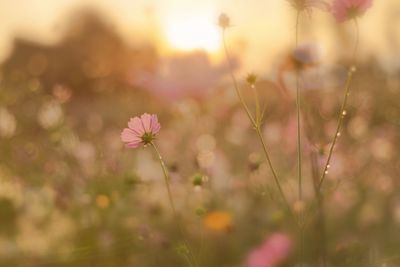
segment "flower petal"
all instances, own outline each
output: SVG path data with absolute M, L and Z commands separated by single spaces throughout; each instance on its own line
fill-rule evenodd
M 347 18 L 347 14 L 348 6 L 347 8 L 348 3 L 347 0 L 336 0 L 333 4 L 332 8 L 332 12 L 334 16 L 339 23 L 344 22 Z
M 359 4 L 358 7 L 361 14 L 365 13 L 367 9 L 369 9 L 372 5 L 372 0 L 359 0 Z
M 143 135 L 145 132 L 143 125 L 140 118 L 138 117 L 134 117 L 133 119 L 132 117 L 128 123 L 128 127 L 136 133 L 139 137 Z
M 126 144 L 125 146 L 128 148 L 135 148 L 139 147 L 142 143 L 141 141 L 139 142 L 131 142 Z
M 140 118 L 145 132 L 148 133 L 152 132 L 151 131 L 151 120 L 152 116 L 150 114 L 146 113 L 144 113 Z
M 137 135 L 133 130 L 129 128 L 126 128 L 122 131 L 121 136 L 121 140 L 124 142 L 130 143 L 131 142 L 141 142 L 141 138 L 137 136 Z
M 160 130 L 161 126 L 159 122 L 158 123 L 158 119 L 157 115 L 152 115 L 151 118 L 151 131 L 153 134 L 157 134 Z

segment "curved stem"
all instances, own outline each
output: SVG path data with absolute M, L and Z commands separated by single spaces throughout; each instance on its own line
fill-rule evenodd
M 179 217 L 178 216 L 173 199 L 170 187 L 170 179 L 169 174 L 161 155 L 158 149 L 154 143 L 152 142 L 150 143 L 157 155 L 164 175 L 164 179 L 167 190 L 169 202 L 172 210 L 175 217 Z
M 324 206 L 323 197 L 321 193 L 318 189 L 319 172 L 318 161 L 318 154 L 314 151 L 310 151 L 311 165 L 312 174 L 313 180 L 313 186 L 317 200 L 317 226 L 320 234 L 319 238 L 321 262 L 321 267 L 327 267 L 327 254 L 326 250 L 327 246 L 327 239 L 325 221 L 325 213 Z
M 301 149 L 302 145 L 301 138 L 301 100 L 299 84 L 299 74 L 297 70 L 296 72 L 296 96 L 297 116 L 297 149 L 298 169 L 298 193 L 300 202 L 303 198 L 302 181 L 302 153 Z
M 251 87 L 253 91 L 256 105 L 255 118 L 256 123 L 259 127 L 261 124 L 261 118 L 262 120 L 260 105 L 257 89 L 255 85 L 253 84 L 252 83 Z
M 301 147 L 302 149 L 301 136 L 301 102 L 299 78 L 300 73 L 298 68 L 296 68 L 296 98 L 297 120 L 297 150 L 298 172 L 298 191 L 299 201 L 302 201 L 303 197 L 302 178 L 302 154 Z M 304 225 L 299 228 L 300 242 L 300 266 L 303 267 L 304 255 Z M 296 49 L 298 48 L 299 34 L 299 25 L 301 12 L 297 10 L 295 33 L 295 41 Z M 299 215 L 300 218 L 304 216 L 302 211 Z
M 160 165 L 162 169 L 164 175 L 164 179 L 167 190 L 169 202 L 175 219 L 181 235 L 184 236 L 184 231 L 182 226 L 181 225 L 179 217 L 174 203 L 170 186 L 170 178 L 169 173 L 160 153 L 156 145 L 152 142 L 150 142 L 150 143 L 157 155 L 159 160 Z M 188 250 L 189 253 L 184 255 L 186 260 L 188 261 L 189 265 L 193 267 L 196 266 L 195 261 L 196 263 L 195 257 L 186 241 L 184 240 L 183 242 Z
M 293 212 L 291 207 L 285 195 L 281 185 L 280 181 L 271 161 L 267 146 L 262 133 L 260 125 L 255 121 L 240 92 L 236 78 L 233 72 L 232 64 L 229 55 L 225 38 L 225 29 L 223 29 L 223 43 L 225 55 L 229 65 L 230 76 L 231 76 L 235 90 L 240 101 L 247 114 L 247 115 L 253 126 L 256 132 L 263 149 L 266 159 L 273 176 L 275 182 L 278 188 L 279 193 L 284 203 L 290 214 L 294 217 L 296 222 L 296 217 Z
M 265 155 L 267 162 L 270 168 L 273 175 L 274 180 L 277 186 L 278 190 L 285 205 L 291 214 L 293 217 L 294 215 L 294 214 L 288 201 L 289 200 L 287 200 L 282 187 L 279 180 L 278 176 L 272 164 L 272 162 L 269 155 L 268 149 L 263 136 L 262 133 L 261 129 L 259 127 L 255 127 L 257 128 L 255 129 L 260 142 L 262 145 L 263 151 Z
M 357 51 L 359 44 L 359 38 L 360 34 L 359 33 L 359 28 L 357 19 L 354 19 L 353 21 L 356 33 L 356 39 L 354 48 L 352 56 L 352 60 L 353 64 L 354 64 Z
M 299 78 L 300 72 L 299 74 L 299 69 L 296 69 L 296 96 L 297 118 L 297 147 L 298 169 L 298 190 L 299 200 L 301 201 L 303 197 L 302 192 L 302 160 L 301 145 L 302 147 L 301 140 L 301 102 L 300 89 Z M 300 11 L 297 12 L 296 25 L 296 49 L 298 46 L 298 37 L 299 33 L 298 32 L 300 15 Z
M 298 29 L 299 27 L 300 17 L 301 11 L 297 11 L 296 18 L 296 26 L 295 31 L 296 29 L 295 38 L 295 42 L 297 48 L 299 37 L 299 33 Z
M 354 63 L 359 41 L 359 29 L 358 24 L 356 19 L 354 19 L 354 22 L 356 34 L 356 41 L 352 57 L 352 64 L 348 73 L 345 88 L 345 92 L 343 101 L 341 107 L 338 122 L 333 141 L 329 150 L 328 156 L 318 185 L 318 190 L 320 190 L 328 172 L 330 165 L 332 154 L 338 138 L 340 135 L 340 131 L 342 127 L 343 121 L 346 114 L 346 109 L 348 98 L 350 94 L 351 84 L 355 70 Z
M 233 82 L 234 87 L 237 95 L 242 105 L 245 110 L 247 115 L 253 126 L 254 127 L 256 126 L 256 122 L 251 114 L 251 113 L 246 103 L 245 102 L 243 97 L 239 89 L 237 80 L 233 72 L 233 66 L 230 58 L 225 38 L 225 30 L 224 28 L 222 33 L 223 37 L 223 44 L 226 57 L 229 66 L 229 70 L 231 78 Z

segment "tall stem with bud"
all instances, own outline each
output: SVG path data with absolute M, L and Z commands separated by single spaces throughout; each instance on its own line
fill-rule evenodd
M 301 203 L 303 200 L 302 174 L 302 157 L 301 126 L 301 106 L 300 83 L 300 70 L 296 67 L 296 96 L 297 130 L 297 151 L 298 173 L 298 192 L 299 202 Z M 303 266 L 304 252 L 304 226 L 302 221 L 299 230 L 300 246 L 300 266 Z M 295 37 L 295 43 L 296 49 L 298 48 L 299 36 L 299 24 L 301 12 L 299 9 L 296 16 Z M 302 211 L 299 216 L 301 221 L 302 219 Z
M 301 106 L 300 85 L 300 78 L 300 74 L 298 69 L 296 69 L 296 97 L 297 119 L 297 148 L 298 170 L 298 191 L 299 199 L 301 202 L 303 197 L 302 186 L 302 168 L 301 137 Z M 295 32 L 296 38 L 296 48 L 298 47 L 299 31 L 299 24 L 300 16 L 301 12 L 299 11 L 297 12 L 296 23 L 296 34 Z
M 261 114 L 258 99 L 258 94 L 255 92 L 257 98 L 256 111 L 256 119 L 254 118 L 245 102 L 238 85 L 238 83 L 233 71 L 232 63 L 230 58 L 225 36 L 226 32 L 226 28 L 230 26 L 229 23 L 229 19 L 226 15 L 222 14 L 220 17 L 220 25 L 222 29 L 222 38 L 224 50 L 227 62 L 228 62 L 230 74 L 233 84 L 235 90 L 240 102 L 244 109 L 255 131 L 260 142 L 268 165 L 271 171 L 279 193 L 284 203 L 290 214 L 294 219 L 297 224 L 296 216 L 295 216 L 282 188 L 280 180 L 274 167 L 272 163 L 266 143 L 264 139 L 261 127 Z M 256 88 L 253 89 L 256 90 Z
M 323 195 L 321 191 L 323 183 L 327 174 L 328 174 L 334 149 L 338 139 L 341 135 L 340 132 L 342 128 L 344 118 L 347 114 L 346 108 L 347 106 L 348 98 L 350 94 L 351 84 L 356 69 L 354 65 L 356 54 L 358 48 L 359 38 L 359 29 L 358 24 L 356 19 L 353 19 L 356 33 L 356 40 L 352 56 L 350 69 L 348 71 L 347 78 L 345 86 L 345 91 L 343 101 L 341 106 L 337 125 L 333 140 L 329 150 L 328 156 L 326 161 L 322 172 L 321 177 L 314 181 L 314 187 L 317 199 L 319 218 L 319 225 L 321 233 L 321 237 L 322 265 L 323 267 L 327 266 L 326 239 L 325 219 L 324 208 L 324 199 Z M 316 168 L 317 162 L 317 157 L 314 155 L 312 155 L 313 174 L 315 177 L 319 177 L 318 169 Z
M 327 174 L 328 174 L 334 149 L 338 139 L 341 135 L 341 131 L 344 119 L 347 114 L 346 110 L 348 99 L 350 94 L 351 84 L 355 71 L 356 73 L 356 68 L 354 65 L 356 55 L 358 47 L 359 39 L 359 28 L 358 23 L 356 19 L 353 20 L 356 33 L 356 40 L 352 56 L 351 65 L 348 71 L 347 78 L 345 86 L 345 91 L 343 101 L 341 106 L 337 125 L 333 140 L 329 150 L 327 159 L 325 163 L 324 167 L 318 186 L 318 190 L 321 190 L 322 186 Z

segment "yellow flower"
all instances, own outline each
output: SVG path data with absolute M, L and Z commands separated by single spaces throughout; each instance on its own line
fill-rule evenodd
M 229 213 L 222 211 L 215 211 L 207 214 L 204 219 L 204 223 L 207 228 L 214 231 L 224 231 L 229 230 L 232 226 L 232 217 Z
M 100 194 L 96 196 L 96 204 L 99 208 L 104 209 L 108 208 L 110 204 L 110 200 L 108 196 L 101 194 Z

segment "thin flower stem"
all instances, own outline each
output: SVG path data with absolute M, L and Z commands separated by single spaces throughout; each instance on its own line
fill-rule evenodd
M 194 264 L 192 262 L 191 257 L 190 259 L 189 255 L 185 254 L 184 256 L 186 260 L 191 267 L 194 267 Z
M 304 234 L 305 236 L 304 231 L 305 225 L 301 225 L 300 229 L 299 227 L 300 241 L 300 265 L 301 267 L 303 266 L 304 258 Z
M 299 201 L 302 201 L 303 197 L 302 180 L 302 157 L 301 146 L 302 148 L 301 139 L 301 102 L 299 78 L 300 73 L 298 68 L 296 68 L 296 97 L 297 119 L 297 150 L 298 172 L 298 191 Z M 299 228 L 300 242 L 300 266 L 303 266 L 304 256 L 304 224 Z M 299 10 L 296 15 L 295 38 L 295 45 L 297 50 L 299 39 L 299 26 L 301 11 Z M 303 220 L 303 214 L 302 211 L 299 215 L 300 219 Z
M 299 10 L 297 11 L 296 20 L 296 24 L 295 43 L 297 48 L 299 37 L 299 33 L 298 29 L 299 27 L 300 17 L 301 11 Z
M 152 142 L 150 143 L 157 155 L 164 175 L 164 179 L 167 190 L 169 202 L 172 210 L 175 217 L 179 217 L 178 216 L 173 199 L 170 187 L 170 179 L 169 174 L 161 155 L 156 145 Z
M 300 202 L 303 198 L 302 181 L 302 153 L 301 149 L 302 145 L 301 138 L 301 101 L 299 81 L 299 71 L 296 71 L 296 96 L 297 116 L 297 149 L 298 169 L 298 193 Z
M 344 118 L 346 114 L 346 109 L 348 98 L 350 94 L 351 84 L 355 70 L 354 63 L 359 41 L 359 29 L 358 24 L 356 19 L 354 19 L 354 22 L 356 34 L 356 41 L 352 57 L 352 64 L 348 72 L 347 79 L 345 87 L 345 92 L 339 115 L 338 122 L 336 130 L 328 155 L 319 183 L 318 190 L 321 190 L 321 188 L 328 172 L 333 152 L 342 127 Z
M 263 149 L 266 159 L 272 173 L 275 182 L 278 188 L 279 193 L 286 207 L 291 215 L 294 219 L 297 224 L 296 216 L 295 216 L 282 188 L 280 181 L 271 161 L 267 146 L 262 133 L 260 125 L 255 121 L 240 92 L 236 78 L 233 72 L 232 64 L 230 58 L 225 38 L 225 29 L 223 29 L 223 44 L 226 58 L 228 62 L 229 67 L 230 75 L 232 79 L 235 90 L 240 101 L 247 114 L 250 121 L 251 121 L 252 125 L 256 132 Z
M 317 217 L 316 215 L 317 222 L 316 226 L 318 229 L 320 234 L 318 240 L 319 244 L 318 248 L 320 257 L 319 258 L 320 263 L 320 267 L 327 267 L 327 258 L 326 249 L 327 239 L 325 227 L 325 216 L 323 198 L 320 192 L 317 187 L 319 182 L 320 174 L 318 163 L 318 153 L 314 149 L 310 149 L 309 154 L 313 188 L 315 193 L 316 201 Z M 311 110 L 307 110 L 308 105 L 304 105 L 305 107 L 303 110 L 303 119 L 304 131 L 310 145 L 314 145 L 314 131 L 312 127 L 310 116 L 312 112 Z M 304 225 L 306 225 L 306 221 L 311 215 L 311 206 L 308 213 L 303 217 Z
M 356 33 L 356 40 L 352 56 L 352 61 L 355 62 L 355 58 L 357 53 L 357 51 L 359 44 L 359 36 L 360 38 L 359 29 L 358 22 L 356 18 L 353 21 Z
M 224 49 L 227 60 L 229 67 L 230 75 L 233 82 L 234 87 L 237 95 L 242 105 L 245 110 L 247 115 L 253 126 L 257 126 L 256 122 L 251 114 L 251 113 L 246 103 L 245 102 L 243 97 L 239 89 L 237 80 L 233 72 L 233 66 L 230 58 L 229 55 L 226 43 L 225 33 L 225 29 L 224 28 L 222 33 L 223 37 L 223 41 Z
M 327 237 L 326 233 L 325 220 L 324 199 L 321 193 L 317 188 L 318 184 L 319 177 L 318 156 L 315 151 L 311 151 L 310 154 L 311 161 L 311 166 L 313 181 L 314 189 L 317 200 L 317 209 L 318 213 L 317 217 L 318 221 L 317 226 L 320 233 L 319 241 L 320 243 L 321 267 L 327 267 L 327 255 L 326 251 L 327 243 Z
M 201 232 L 200 247 L 198 252 L 199 266 L 201 266 L 202 262 L 202 257 L 204 245 L 204 229 L 202 229 Z
M 301 201 L 303 197 L 302 186 L 302 160 L 301 145 L 302 147 L 301 140 L 301 100 L 300 91 L 299 76 L 300 74 L 298 69 L 296 69 L 296 96 L 297 118 L 297 147 L 298 169 L 298 190 L 299 200 Z M 296 49 L 298 46 L 299 24 L 300 16 L 301 12 L 299 11 L 297 12 L 296 25 Z
M 268 149 L 266 144 L 261 130 L 260 127 L 256 127 L 256 132 L 262 145 L 263 150 L 268 164 L 270 168 L 274 178 L 276 184 L 278 188 L 280 194 L 285 205 L 292 214 L 293 216 L 293 213 L 290 205 L 288 201 L 287 200 L 281 185 L 277 174 L 272 164 L 272 162 L 269 155 Z
M 260 126 L 261 124 L 261 117 L 262 119 L 260 105 L 258 94 L 258 92 L 256 87 L 253 83 L 251 86 L 251 87 L 253 91 L 255 99 L 256 106 L 255 119 L 257 125 Z
M 152 142 L 150 142 L 150 143 L 157 155 L 164 175 L 164 179 L 167 190 L 169 202 L 175 219 L 181 235 L 182 235 L 182 239 L 184 236 L 184 231 L 179 218 L 173 199 L 171 190 L 170 185 L 170 178 L 169 173 L 160 153 L 156 145 Z M 185 253 L 185 257 L 191 267 L 192 267 L 196 266 L 195 261 L 196 263 L 195 257 L 187 242 L 184 239 L 183 242 L 188 250 L 188 254 Z

